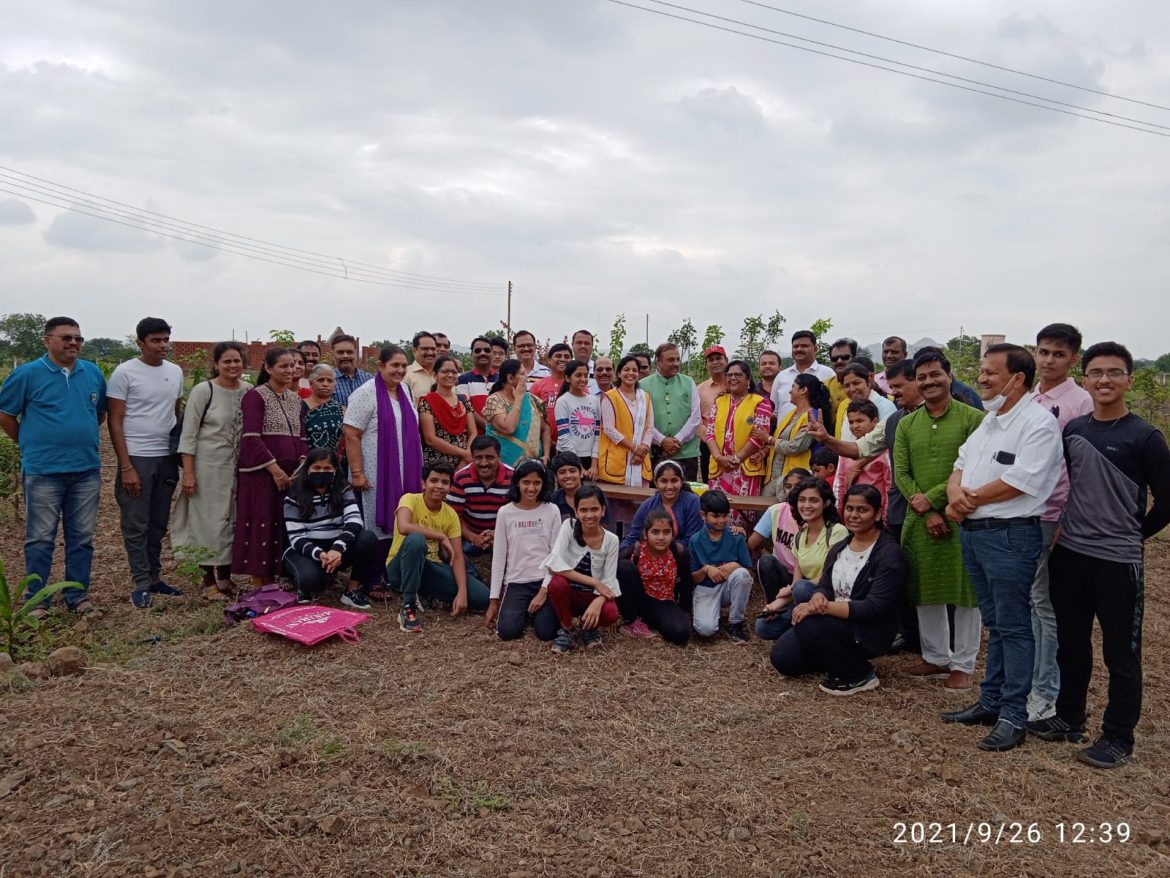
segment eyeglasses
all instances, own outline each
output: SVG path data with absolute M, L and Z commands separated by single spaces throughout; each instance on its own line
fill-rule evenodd
M 1113 379 L 1120 379 L 1130 374 L 1126 369 L 1118 368 L 1112 368 L 1110 369 L 1091 369 L 1083 373 L 1087 379 L 1098 380 L 1106 376 Z
M 55 338 L 67 343 L 75 342 L 78 344 L 83 344 L 85 340 L 83 336 L 79 335 L 65 334 L 67 335 L 46 335 L 47 338 Z
M 478 354 L 491 353 L 492 348 L 488 347 L 489 348 L 479 348 L 473 349 L 473 354 Z
M 851 355 L 838 355 L 836 356 L 831 356 L 830 358 L 831 362 L 848 362 L 852 359 Z

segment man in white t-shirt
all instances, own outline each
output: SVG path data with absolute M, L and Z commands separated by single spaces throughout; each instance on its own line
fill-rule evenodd
M 167 529 L 178 470 L 170 438 L 180 416 L 184 379 L 182 368 L 166 360 L 172 328 L 161 318 L 147 317 L 140 321 L 135 329 L 140 356 L 117 366 L 108 382 L 109 434 L 119 463 L 114 492 L 121 511 L 121 529 L 134 588 L 130 599 L 136 608 L 150 607 L 154 595 L 178 596 L 183 593 L 161 580 L 161 546 Z

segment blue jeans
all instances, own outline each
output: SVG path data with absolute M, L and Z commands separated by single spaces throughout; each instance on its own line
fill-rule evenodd
M 1060 689 L 1059 667 L 1057 663 L 1057 631 L 1056 618 L 1050 594 L 1048 558 L 1053 545 L 1057 525 L 1056 521 L 1041 521 L 1043 546 L 1031 592 L 1033 634 L 1035 641 L 1035 664 L 1032 683 L 1032 694 L 1047 701 L 1055 701 Z
M 980 704 L 1018 728 L 1023 728 L 1027 721 L 1027 698 L 1032 686 L 1035 650 L 1031 613 L 1031 589 L 1043 546 L 1043 538 L 1039 524 L 994 529 L 974 530 L 964 527 L 959 530 L 964 564 L 974 584 L 982 619 L 989 631 L 985 678 L 981 685 Z
M 48 585 L 59 521 L 63 521 L 65 573 L 64 580 L 78 582 L 82 587 L 63 590 L 62 597 L 67 607 L 71 609 L 87 598 L 94 551 L 93 544 L 101 487 L 100 467 L 80 472 L 49 474 L 24 474 L 22 479 L 26 508 L 26 535 L 24 551 L 26 575 L 38 575 L 41 580 L 30 583 L 23 596 L 26 600 L 44 586 Z
M 795 581 L 792 586 L 792 602 L 782 610 L 775 618 L 770 620 L 762 618 L 756 619 L 756 634 L 760 639 L 771 640 L 777 640 L 788 630 L 792 627 L 791 619 L 793 610 L 796 606 L 809 600 L 816 589 L 816 583 L 806 579 Z
M 451 564 L 433 561 L 427 558 L 427 540 L 420 534 L 415 533 L 405 536 L 398 552 L 387 566 L 387 577 L 390 588 L 402 593 L 404 604 L 416 605 L 420 594 L 447 603 L 452 603 L 457 595 L 458 590 Z M 489 587 L 469 572 L 466 578 L 468 611 L 484 612 L 489 604 Z

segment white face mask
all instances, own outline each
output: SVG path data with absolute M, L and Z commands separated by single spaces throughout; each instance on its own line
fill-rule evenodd
M 1009 384 L 1005 386 L 1003 390 L 990 400 L 984 400 L 983 404 L 985 411 L 994 415 L 1000 411 L 1007 402 L 1008 396 L 1010 392 L 1011 380 L 1009 380 Z

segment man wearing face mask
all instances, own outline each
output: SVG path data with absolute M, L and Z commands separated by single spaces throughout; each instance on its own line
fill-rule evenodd
M 994 727 L 979 743 L 980 750 L 1009 751 L 1024 741 L 1028 718 L 1027 701 L 1032 682 L 1035 645 L 1031 622 L 1031 588 L 1043 546 L 1040 518 L 1060 476 L 1063 448 L 1057 420 L 1031 397 L 1037 367 L 1031 353 L 1016 344 L 990 345 L 982 360 L 977 387 L 988 415 L 962 446 L 947 488 L 947 518 L 959 522 L 964 564 L 973 581 L 983 620 L 989 631 L 986 673 L 978 702 L 964 709 L 943 714 L 944 721 Z

